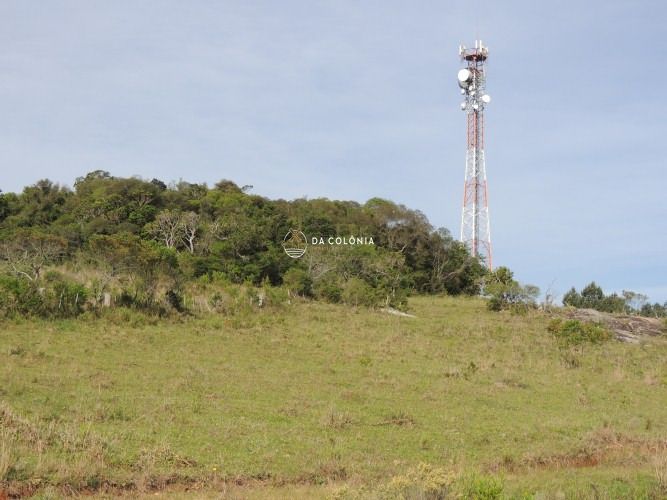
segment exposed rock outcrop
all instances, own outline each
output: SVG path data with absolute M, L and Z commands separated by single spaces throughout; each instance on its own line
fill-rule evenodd
M 652 318 L 637 316 L 612 314 L 589 309 L 563 308 L 561 311 L 563 316 L 571 319 L 575 319 L 600 323 L 613 332 L 618 340 L 625 342 L 638 343 L 642 337 L 663 335 L 667 334 L 667 326 L 664 319 Z

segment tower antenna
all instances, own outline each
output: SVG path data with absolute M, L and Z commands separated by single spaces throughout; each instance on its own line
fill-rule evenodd
M 459 54 L 464 67 L 458 71 L 458 82 L 464 99 L 460 108 L 466 112 L 467 120 L 467 144 L 465 177 L 460 239 L 469 249 L 473 256 L 482 258 L 488 267 L 492 270 L 492 254 L 488 200 L 488 192 L 484 148 L 484 109 L 491 99 L 485 92 L 486 75 L 485 64 L 489 54 L 488 47 L 484 46 L 481 40 L 475 40 L 475 48 L 466 48 L 463 44 L 459 48 Z

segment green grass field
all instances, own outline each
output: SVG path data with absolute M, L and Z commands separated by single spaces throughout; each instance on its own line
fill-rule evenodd
M 482 497 L 470 486 L 487 480 L 502 485 L 502 498 L 667 498 L 667 342 L 663 336 L 635 346 L 614 341 L 585 347 L 582 353 L 561 350 L 546 329 L 549 318 L 539 312 L 523 315 L 488 312 L 482 299 L 416 297 L 409 302 L 414 318 L 399 317 L 369 310 L 307 302 L 232 316 L 209 316 L 179 321 L 147 322 L 131 314 L 110 319 L 48 322 L 25 321 L 0 324 L 0 491 L 48 498 L 83 492 L 106 496 L 146 494 L 177 498 L 187 494 L 202 498 L 224 495 L 234 498 L 371 498 L 386 495 L 393 476 L 409 482 L 410 470 L 423 463 L 452 476 L 451 494 Z

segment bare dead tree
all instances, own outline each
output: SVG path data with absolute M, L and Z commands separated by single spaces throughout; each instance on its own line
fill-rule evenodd
M 8 240 L 3 242 L 0 246 L 0 257 L 8 266 L 14 274 L 22 276 L 32 281 L 38 280 L 44 267 L 58 260 L 66 250 L 66 240 L 57 236 L 30 231 L 19 231 Z
M 194 242 L 198 235 L 200 216 L 194 212 L 187 212 L 180 217 L 182 229 L 181 239 L 191 253 L 194 253 Z
M 184 234 L 183 224 L 181 215 L 178 211 L 172 210 L 163 210 L 157 215 L 155 219 L 150 225 L 148 230 L 151 235 L 160 241 L 164 243 L 167 248 L 175 248 L 176 244 L 181 241 Z

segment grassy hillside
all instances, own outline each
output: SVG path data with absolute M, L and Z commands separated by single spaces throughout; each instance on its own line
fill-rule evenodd
M 186 484 L 210 492 L 225 490 L 241 497 L 368 497 L 383 489 L 395 475 L 410 481 L 410 470 L 425 462 L 452 477 L 452 492 L 469 492 L 485 481 L 501 484 L 504 496 L 532 495 L 578 497 L 659 497 L 667 492 L 667 344 L 662 337 L 635 346 L 613 342 L 588 346 L 579 352 L 561 350 L 546 329 L 549 318 L 537 313 L 525 316 L 488 312 L 482 300 L 458 298 L 413 298 L 410 303 L 415 319 L 307 301 L 256 313 L 151 323 L 130 314 L 112 320 L 2 323 L 0 337 L 0 483 L 11 492 L 54 494 L 114 487 L 139 492 L 167 486 L 166 494 L 179 496 Z

